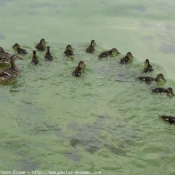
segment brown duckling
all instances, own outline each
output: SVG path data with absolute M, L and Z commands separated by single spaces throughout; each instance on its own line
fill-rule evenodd
M 156 88 L 151 91 L 154 93 L 167 93 L 165 94 L 174 96 L 173 89 L 169 87 L 170 88 L 164 89 L 166 88 Z
M 15 44 L 13 44 L 15 45 L 11 47 L 16 51 L 17 51 L 18 54 L 27 54 L 27 51 L 24 49 L 20 48 L 19 44 L 17 43 Z
M 0 82 L 4 82 L 9 80 L 13 78 L 18 76 L 20 74 L 20 70 L 16 64 L 15 63 L 15 62 L 17 59 L 22 60 L 24 60 L 16 54 L 14 55 L 12 55 L 10 59 L 11 68 L 10 66 L 10 68 L 6 68 L 0 71 Z
M 144 63 L 145 63 L 145 67 L 143 71 L 143 73 L 152 72 L 153 70 L 153 69 L 149 62 L 149 59 L 146 59 Z
M 96 44 L 95 40 L 92 40 L 90 45 L 86 50 L 86 52 L 90 53 L 94 53 L 94 48 Z
M 34 65 L 38 65 L 39 63 L 39 61 L 36 55 L 36 51 L 33 51 L 33 55 L 31 63 Z
M 0 65 L 5 66 L 5 65 L 9 65 L 10 64 L 10 60 L 11 56 L 8 52 L 7 54 L 1 46 L 0 49 Z
M 45 42 L 46 44 L 45 39 L 41 39 L 39 43 L 35 46 L 37 50 L 44 51 L 45 49 Z
M 144 81 L 147 83 L 150 83 L 154 81 L 157 82 L 161 80 L 162 80 L 166 81 L 163 75 L 164 74 L 158 74 L 156 78 L 148 77 L 146 76 L 142 77 L 138 77 L 139 80 Z
M 114 48 L 108 51 L 105 51 L 103 52 L 98 56 L 100 60 L 101 59 L 109 56 L 112 56 L 114 54 L 120 54 L 116 48 Z
M 82 68 L 86 67 L 85 63 L 82 61 L 80 61 L 77 68 L 72 72 L 72 75 L 77 77 L 81 77 L 82 69 Z
M 170 123 L 170 125 L 175 124 L 175 117 L 171 116 L 161 115 L 163 116 L 158 116 L 161 118 L 165 121 Z
M 130 52 L 128 52 L 125 57 L 120 60 L 121 65 L 122 64 L 126 64 L 130 62 L 130 61 L 133 57 L 132 53 Z
M 45 60 L 48 61 L 53 61 L 53 57 L 50 52 L 50 47 L 48 45 L 47 50 L 47 51 L 45 55 Z
M 71 45 L 67 45 L 65 52 L 64 51 L 65 56 L 68 56 L 69 57 L 74 55 L 72 46 Z

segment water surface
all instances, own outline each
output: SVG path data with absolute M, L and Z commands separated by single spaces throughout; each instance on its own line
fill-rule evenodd
M 1 157 L 0 164 L 0 170 L 22 170 L 26 171 L 39 170 L 72 170 L 101 171 L 104 175 L 113 174 L 121 175 L 138 174 L 157 174 L 162 175 L 175 173 L 174 164 L 175 160 L 174 135 L 175 131 L 173 126 L 169 127 L 169 125 L 158 118 L 159 114 L 174 115 L 175 100 L 164 95 L 152 95 L 151 90 L 159 85 L 154 83 L 147 85 L 134 79 L 141 74 L 144 59 L 150 59 L 155 71 L 147 75 L 154 76 L 162 72 L 168 81 L 160 87 L 171 87 L 175 89 L 174 65 L 175 47 L 174 41 L 175 37 L 174 12 L 175 3 L 171 0 L 165 1 L 154 1 L 150 2 L 144 1 L 117 1 L 91 0 L 87 1 L 75 0 L 55 0 L 51 1 L 41 0 L 26 2 L 22 1 L 0 0 L 0 13 L 1 17 L 0 26 L 0 46 L 10 53 L 14 53 L 11 47 L 17 42 L 30 53 L 24 57 L 24 61 L 16 61 L 21 69 L 21 74 L 13 84 L 0 85 L 1 109 L 0 138 L 0 153 Z M 46 40 L 54 57 L 54 61 L 50 63 L 44 61 L 44 53 L 37 52 L 41 65 L 36 67 L 30 64 L 35 44 L 42 38 Z M 123 55 L 99 61 L 98 56 L 102 51 L 112 49 L 115 46 Z M 82 78 L 78 79 L 71 76 L 73 70 L 82 59 L 87 66 L 83 74 Z M 119 65 L 119 59 L 129 51 L 133 53 L 134 59 L 132 64 L 124 66 Z M 63 53 L 67 44 L 71 44 L 74 48 L 75 56 L 73 60 L 64 57 Z M 85 50 L 92 39 L 96 40 L 97 46 L 93 55 L 87 54 Z

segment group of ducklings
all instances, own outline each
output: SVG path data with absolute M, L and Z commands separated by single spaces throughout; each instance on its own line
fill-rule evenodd
M 0 49 L 0 65 L 3 66 L 10 65 L 10 67 L 8 68 L 2 69 L 0 72 L 0 82 L 5 82 L 13 78 L 18 76 L 20 72 L 20 70 L 15 63 L 16 60 L 24 60 L 18 55 L 22 55 L 27 54 L 26 50 L 20 47 L 18 43 L 11 47 L 16 51 L 17 54 L 11 55 L 8 52 L 7 54 L 1 46 Z M 154 81 L 156 82 L 161 81 L 161 80 L 166 81 L 163 75 L 164 74 L 159 74 L 154 78 L 146 76 L 141 77 L 137 77 L 138 79 L 147 83 L 150 83 Z M 118 54 L 120 54 L 120 53 L 116 48 L 110 49 L 112 50 L 102 52 L 98 57 L 101 59 Z M 80 61 L 78 65 L 72 73 L 73 76 L 77 77 L 81 77 L 82 71 L 82 69 L 86 66 L 84 62 Z M 166 89 L 164 88 L 156 88 L 151 91 L 154 93 L 166 93 L 166 94 L 174 96 L 173 90 L 170 87 Z M 125 57 L 121 58 L 120 60 L 120 64 L 127 64 L 131 62 L 132 62 L 132 60 L 133 56 L 131 52 L 128 52 Z M 41 39 L 40 42 L 34 47 L 39 51 L 46 51 L 45 42 L 46 44 L 45 39 Z M 74 56 L 73 49 L 71 45 L 67 45 L 66 49 L 64 52 L 65 56 L 70 57 Z M 148 59 L 146 59 L 145 62 L 145 67 L 143 71 L 143 73 L 152 72 L 153 68 L 150 63 Z M 95 40 L 92 40 L 89 46 L 86 50 L 87 53 L 94 53 L 96 44 Z M 48 46 L 44 57 L 46 61 L 53 61 L 53 57 L 50 52 L 50 47 Z M 164 116 L 160 116 L 160 117 L 171 124 L 175 124 L 175 117 L 169 116 Z M 35 65 L 39 64 L 39 61 L 36 55 L 36 51 L 34 49 L 31 63 Z

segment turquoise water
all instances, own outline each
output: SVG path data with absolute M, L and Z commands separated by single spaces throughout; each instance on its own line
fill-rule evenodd
M 153 175 L 175 174 L 174 164 L 175 160 L 174 135 L 175 129 L 157 117 L 162 114 L 174 115 L 175 99 L 160 94 L 152 95 L 151 90 L 159 85 L 155 83 L 147 85 L 134 79 L 141 74 L 144 60 L 149 58 L 154 68 L 154 72 L 147 74 L 154 77 L 159 73 L 163 73 L 167 82 L 160 87 L 171 87 L 175 89 L 174 64 L 175 45 L 174 41 L 175 37 L 174 12 L 175 3 L 171 0 L 165 1 L 156 1 L 151 2 L 134 0 L 134 1 L 94 0 L 85 1 L 77 0 L 54 0 L 50 1 L 46 0 L 32 0 L 27 2 L 21 1 L 0 0 L 0 14 L 1 18 L 0 25 L 0 46 L 10 53 L 14 53 L 11 47 L 17 42 L 30 53 L 21 61 L 16 61 L 21 69 L 21 75 L 15 80 L 14 84 L 0 85 L 1 109 L 0 138 L 0 170 L 22 170 L 30 173 L 34 170 L 41 170 L 59 171 L 63 170 L 74 171 L 99 171 L 106 175 L 155 174 Z M 50 63 L 44 61 L 44 53 L 36 52 L 42 65 L 38 66 L 31 65 L 32 51 L 41 38 L 45 39 L 55 60 Z M 103 51 L 113 48 L 117 48 L 122 55 L 99 61 L 97 56 Z M 87 65 L 81 78 L 75 78 L 70 75 L 81 59 Z M 134 59 L 132 64 L 124 66 L 119 65 L 119 59 L 129 51 L 133 53 Z M 63 51 L 68 44 L 72 45 L 75 55 L 74 60 L 64 57 Z M 91 55 L 84 52 L 93 38 L 97 42 L 95 53 Z

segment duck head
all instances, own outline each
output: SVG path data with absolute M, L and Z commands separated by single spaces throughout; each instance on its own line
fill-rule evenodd
M 149 59 L 146 59 L 144 63 L 146 67 L 149 65 Z
M 15 43 L 14 46 L 12 46 L 13 49 L 17 49 L 20 48 L 19 44 L 17 43 Z
M 167 88 L 169 94 L 173 95 L 174 96 L 175 96 L 173 92 L 173 89 L 169 87 L 170 88 Z
M 4 53 L 4 50 L 1 46 L 0 49 L 0 53 Z
M 131 58 L 133 57 L 132 53 L 130 52 L 129 51 L 126 55 L 126 57 Z
M 83 61 L 80 61 L 78 65 L 78 67 L 82 68 L 87 66 L 86 65 Z
M 93 48 L 96 44 L 95 40 L 92 40 L 91 42 L 91 46 L 93 46 Z
M 73 49 L 71 45 L 67 45 L 66 50 L 71 50 L 72 52 Z
M 112 53 L 120 54 L 120 52 L 115 48 L 114 48 L 110 50 Z
M 45 39 L 41 39 L 40 42 L 40 44 L 45 44 L 46 43 Z
M 161 80 L 162 80 L 166 81 L 163 75 L 164 74 L 158 74 L 156 78 L 158 81 Z

